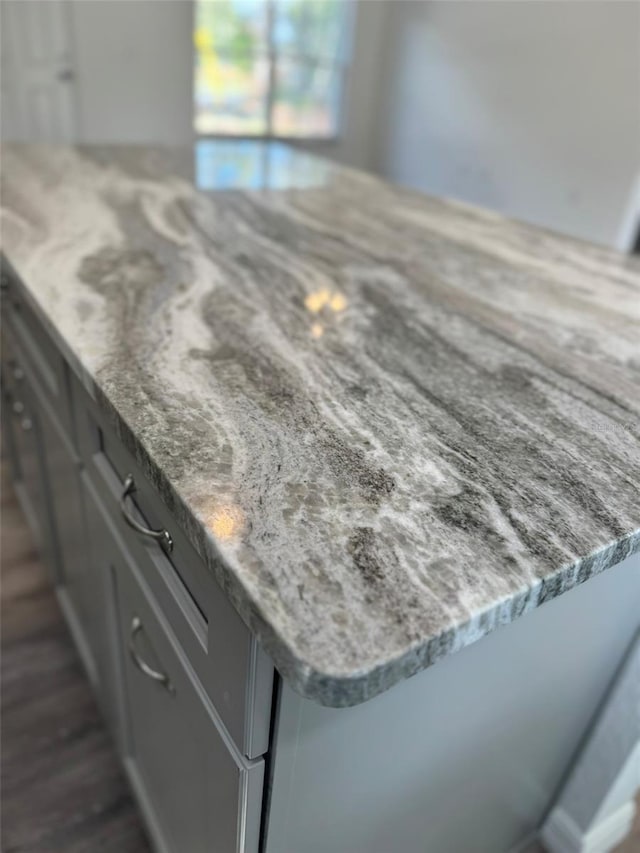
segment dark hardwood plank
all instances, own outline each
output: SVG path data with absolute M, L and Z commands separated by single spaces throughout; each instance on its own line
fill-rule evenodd
M 116 755 L 50 585 L 13 492 L 3 464 L 1 504 L 1 629 L 2 661 L 1 797 L 2 815 L 1 850 L 5 853 L 85 853 L 93 851 L 112 853 L 149 853 L 150 847 Z

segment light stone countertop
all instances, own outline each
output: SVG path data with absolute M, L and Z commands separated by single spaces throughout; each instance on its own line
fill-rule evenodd
M 179 523 L 294 690 L 323 704 L 341 706 L 359 703 L 640 550 L 640 266 L 636 260 L 504 219 L 493 213 L 417 194 L 281 147 L 201 143 L 198 149 L 3 147 L 2 248 L 65 353 L 164 497 Z

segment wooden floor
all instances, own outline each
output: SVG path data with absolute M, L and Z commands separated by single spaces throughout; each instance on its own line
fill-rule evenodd
M 2 829 L 0 848 L 5 853 L 149 853 L 150 848 L 117 759 L 48 580 L 34 549 L 30 532 L 3 472 L 1 500 L 1 675 L 2 679 L 1 780 Z
M 636 802 L 636 810 L 635 821 L 631 832 L 627 838 L 612 852 L 615 853 L 640 853 L 640 794 L 637 795 Z
M 1 473 L 0 573 L 2 713 L 1 744 L 1 791 L 2 825 L 0 851 L 10 853 L 151 853 L 137 812 L 83 670 L 68 633 L 44 569 L 35 552 L 31 536 L 3 469 Z M 633 833 L 614 853 L 640 853 L 640 807 Z M 526 853 L 544 853 L 543 848 L 534 843 Z

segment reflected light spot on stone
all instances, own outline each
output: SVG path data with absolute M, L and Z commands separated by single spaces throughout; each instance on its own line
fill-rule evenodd
M 324 331 L 322 324 L 318 323 L 314 323 L 311 327 L 311 335 L 314 339 L 318 339 L 323 335 Z
M 334 294 L 329 303 L 330 308 L 335 312 L 340 312 L 346 309 L 347 305 L 347 300 L 345 296 L 340 293 Z
M 329 290 L 325 289 L 321 289 L 308 294 L 305 299 L 305 307 L 312 313 L 317 313 L 322 310 L 323 307 L 331 301 L 331 294 Z
M 228 541 L 238 536 L 242 526 L 242 514 L 237 507 L 222 506 L 214 510 L 209 520 L 209 525 L 215 536 L 222 541 Z

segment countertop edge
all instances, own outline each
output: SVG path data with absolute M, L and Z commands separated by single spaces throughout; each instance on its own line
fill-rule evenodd
M 2 263 L 7 265 L 22 294 L 66 359 L 77 378 L 104 414 L 120 439 L 157 490 L 192 546 L 203 560 L 246 625 L 256 636 L 282 676 L 299 695 L 326 707 L 345 708 L 363 703 L 507 624 L 544 603 L 561 595 L 640 550 L 640 529 L 635 530 L 591 553 L 559 568 L 536 583 L 478 613 L 464 622 L 458 623 L 397 657 L 370 669 L 346 675 L 324 672 L 296 656 L 288 643 L 276 633 L 234 571 L 224 562 L 212 538 L 165 477 L 164 473 L 60 333 L 8 257 L 2 249 Z
M 326 707 L 343 708 L 354 706 L 370 700 L 401 682 L 427 669 L 441 660 L 464 649 L 499 629 L 517 621 L 520 617 L 557 598 L 640 552 L 640 528 L 592 553 L 565 566 L 539 581 L 537 585 L 501 601 L 465 622 L 452 627 L 423 644 L 411 649 L 400 657 L 366 672 L 347 677 L 326 674 L 307 668 L 305 672 L 287 673 L 285 678 L 297 693 Z

